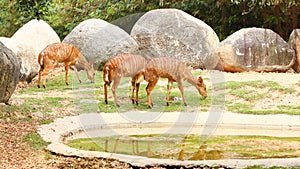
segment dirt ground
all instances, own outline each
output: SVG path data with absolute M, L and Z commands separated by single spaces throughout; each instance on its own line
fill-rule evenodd
M 95 168 L 134 168 L 128 164 L 116 161 L 112 161 L 107 159 L 85 159 L 74 157 L 68 157 L 52 154 L 44 150 L 36 150 L 31 146 L 25 144 L 24 136 L 30 133 L 36 133 L 39 124 L 35 113 L 29 116 L 32 120 L 21 121 L 23 120 L 14 121 L 9 118 L 4 118 L 0 117 L 0 169 L 9 168 L 9 169 L 20 168 Z M 277 105 L 300 105 L 300 74 L 290 73 L 261 73 L 249 72 L 247 73 L 224 73 L 226 81 L 253 81 L 257 80 L 270 81 L 275 81 L 286 87 L 294 88 L 297 92 L 292 94 L 287 94 L 283 95 L 279 93 L 274 93 L 272 97 L 266 98 L 255 104 L 256 109 L 262 109 L 265 107 L 274 107 Z M 56 112 L 51 115 L 53 117 L 57 117 L 73 115 L 75 114 L 72 108 L 67 109 L 63 108 L 58 108 Z M 11 99 L 12 104 L 20 104 L 16 98 L 21 97 L 26 97 L 26 95 L 21 96 L 20 92 L 17 92 L 28 85 L 21 83 Z M 42 97 L 46 95 L 52 96 L 50 95 L 65 94 L 63 93 L 44 93 L 36 97 Z M 14 112 L 5 112 L 20 118 L 26 118 L 21 115 Z M 163 167 L 151 167 L 154 168 L 165 168 Z M 237 99 L 235 98 L 225 98 L 228 99 Z M 5 106 L 7 105 L 0 104 L 0 106 Z

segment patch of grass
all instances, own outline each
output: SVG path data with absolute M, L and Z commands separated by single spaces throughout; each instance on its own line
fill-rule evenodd
M 295 115 L 299 115 L 300 113 L 300 107 L 298 106 L 278 106 L 279 109 L 275 109 L 257 110 L 253 109 L 254 105 L 250 104 L 242 103 L 233 103 L 229 105 L 227 105 L 227 109 L 230 111 L 239 113 L 252 114 L 259 114 L 263 115 L 270 114 L 284 114 Z
M 50 77 L 47 78 L 46 84 L 46 88 L 43 88 L 42 85 L 42 81 L 41 84 L 41 88 L 38 88 L 37 85 L 37 81 L 36 83 L 31 85 L 30 87 L 19 91 L 20 94 L 31 94 L 35 92 L 43 92 L 51 90 L 57 90 L 59 89 L 61 91 L 71 90 L 72 88 L 73 77 L 70 73 L 69 76 L 69 83 L 71 84 L 67 85 L 65 83 L 65 74 L 63 73 L 56 76 Z
M 51 119 L 42 119 L 41 121 L 40 119 L 40 124 L 49 124 L 53 122 L 55 120 Z
M 229 94 L 242 98 L 247 101 L 252 101 L 261 99 L 265 97 L 266 95 L 266 93 L 258 93 L 254 90 L 253 90 L 237 89 L 236 90 L 232 90 L 228 92 Z
M 31 110 L 31 108 L 27 106 L 22 106 L 10 105 L 6 105 L 4 106 L 0 106 L 0 119 L 4 119 L 9 118 L 10 120 L 17 121 L 19 120 L 24 121 L 30 121 L 32 120 L 31 117 L 27 116 L 30 114 Z
M 49 143 L 44 141 L 39 134 L 35 133 L 29 133 L 29 134 L 22 136 L 20 139 L 21 142 L 25 142 L 27 146 L 34 149 L 35 150 L 41 150 L 46 148 L 49 144 Z
M 250 113 L 252 110 L 254 106 L 250 104 L 240 103 L 234 103 L 236 104 L 228 105 L 227 107 L 229 111 L 243 113 Z
M 23 104 L 21 106 L 27 109 L 31 112 L 37 111 L 37 110 L 45 114 L 48 112 L 52 112 L 54 108 L 63 108 L 64 105 L 60 102 L 62 101 L 67 99 L 68 98 L 60 97 L 43 97 L 42 99 L 38 98 L 27 98 Z
M 295 115 L 300 114 L 299 106 L 279 107 L 276 109 L 254 110 L 254 107 L 252 102 L 254 101 L 258 101 L 261 99 L 268 97 L 272 92 L 277 91 L 281 93 L 286 94 L 295 93 L 296 91 L 295 89 L 287 87 L 281 86 L 279 83 L 271 81 L 262 81 L 261 80 L 257 81 L 237 82 L 233 81 L 227 82 L 226 85 L 227 93 L 234 96 L 242 99 L 246 101 L 248 101 L 248 103 L 239 103 L 227 102 L 227 108 L 229 111 L 241 113 L 258 114 L 277 114 L 281 113 Z M 266 92 L 260 93 L 254 89 L 260 89 L 262 88 L 266 88 Z M 253 88 L 248 89 L 244 86 L 248 86 Z
M 268 81 L 264 82 L 260 80 L 256 81 L 250 81 L 242 82 L 230 81 L 226 83 L 226 88 L 232 90 L 237 90 L 245 86 L 248 86 L 258 88 L 264 88 L 268 87 L 270 91 L 275 91 L 277 90 L 284 93 L 291 93 L 296 92 L 296 90 L 292 88 L 289 88 L 282 86 L 277 82 L 272 81 Z

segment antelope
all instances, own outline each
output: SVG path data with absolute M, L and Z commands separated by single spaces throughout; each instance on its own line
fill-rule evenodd
M 87 77 L 92 81 L 90 82 L 94 82 L 95 71 L 92 62 L 88 62 L 85 58 L 75 46 L 70 44 L 64 43 L 54 43 L 47 46 L 39 53 L 38 58 L 38 62 L 40 66 L 40 69 L 38 75 L 38 82 L 37 87 L 40 88 L 40 82 L 42 79 L 43 83 L 43 87 L 46 88 L 46 80 L 48 73 L 48 71 L 52 68 L 55 63 L 64 63 L 65 68 L 66 84 L 67 85 L 69 85 L 68 77 L 68 73 L 69 69 L 70 68 L 75 71 L 75 73 L 80 83 L 81 83 L 75 64 L 78 64 L 78 66 L 84 68 L 87 74 Z
M 166 104 L 169 106 L 170 100 L 170 94 L 173 82 L 177 82 L 178 83 L 178 87 L 181 93 L 183 102 L 186 107 L 187 105 L 186 100 L 184 95 L 183 82 L 184 81 L 186 81 L 192 85 L 198 90 L 199 94 L 203 96 L 205 99 L 207 96 L 206 89 L 206 85 L 205 85 L 201 76 L 198 78 L 194 77 L 191 72 L 185 64 L 185 63 L 173 58 L 167 57 L 163 57 L 159 58 L 156 58 L 152 59 L 147 63 L 144 74 L 144 78 L 148 83 L 146 89 L 148 100 L 148 104 L 149 108 L 152 108 L 153 106 L 151 95 L 151 92 L 157 83 L 160 77 L 162 78 L 166 78 L 168 79 Z
M 146 59 L 143 57 L 139 55 L 127 54 L 122 54 L 124 55 L 119 55 L 112 58 L 104 65 L 103 70 L 104 91 L 105 103 L 108 104 L 107 91 L 107 86 L 111 86 L 110 85 L 113 80 L 114 82 L 111 88 L 116 106 L 120 107 L 116 94 L 116 89 L 118 86 L 122 77 L 131 77 L 132 79 L 131 83 L 132 85 L 132 95 L 131 99 L 133 104 L 136 103 L 137 105 L 139 104 L 138 97 L 138 93 L 140 85 L 140 83 L 143 79 L 143 74 L 144 68 L 146 64 Z M 136 90 L 136 97 L 134 100 L 134 93 Z

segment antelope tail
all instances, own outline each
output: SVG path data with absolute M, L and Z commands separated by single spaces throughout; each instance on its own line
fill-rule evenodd
M 110 86 L 111 80 L 110 82 L 109 75 L 110 70 L 108 66 L 106 68 L 105 66 L 104 72 L 105 70 L 104 76 L 104 80 L 107 85 Z
M 38 62 L 41 67 L 42 70 L 44 67 L 44 52 L 41 52 L 38 57 Z

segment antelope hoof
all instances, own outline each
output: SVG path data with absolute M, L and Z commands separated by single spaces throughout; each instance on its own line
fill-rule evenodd
M 68 81 L 67 83 L 66 81 L 66 85 L 69 85 Z
M 43 88 L 46 88 L 46 85 L 43 85 Z
M 132 104 L 136 103 L 135 102 L 134 98 L 133 100 L 132 98 Z
M 149 104 L 151 105 L 148 104 L 148 108 L 152 109 L 153 107 L 153 103 Z
M 184 103 L 184 106 L 187 106 L 187 103 Z
M 38 83 L 37 87 L 40 88 L 40 85 Z
M 169 102 L 166 102 L 166 106 L 169 106 Z
M 79 81 L 80 85 L 82 82 L 80 79 Z
M 105 99 L 105 103 L 108 104 L 108 101 L 106 100 Z
M 136 105 L 139 105 L 139 102 L 136 102 Z
M 120 105 L 118 104 L 115 105 L 119 108 L 120 108 Z

